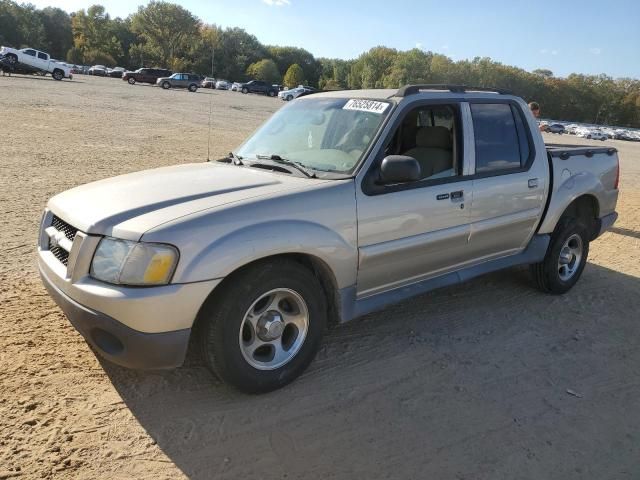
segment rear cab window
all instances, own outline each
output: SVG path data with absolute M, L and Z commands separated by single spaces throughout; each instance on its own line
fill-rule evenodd
M 520 113 L 509 103 L 470 103 L 475 139 L 475 151 L 476 173 L 481 174 L 519 169 L 525 167 L 530 155 L 530 150 L 526 130 Z

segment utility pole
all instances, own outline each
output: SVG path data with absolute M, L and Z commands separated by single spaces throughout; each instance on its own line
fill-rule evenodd
M 215 50 L 213 47 L 213 42 L 211 42 L 211 78 L 215 78 L 213 75 L 213 59 L 215 56 Z

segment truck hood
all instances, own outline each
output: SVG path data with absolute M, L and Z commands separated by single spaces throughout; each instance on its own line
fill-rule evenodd
M 259 196 L 271 195 L 287 190 L 310 188 L 327 181 L 276 174 L 264 170 L 212 163 L 181 165 L 137 172 L 86 184 L 58 194 L 49 201 L 48 207 L 54 214 L 81 231 L 90 234 L 106 235 L 136 241 L 148 230 L 161 224 L 190 214 Z

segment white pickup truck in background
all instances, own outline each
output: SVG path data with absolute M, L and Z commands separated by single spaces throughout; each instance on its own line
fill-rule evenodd
M 19 73 L 36 73 L 41 72 L 45 73 L 50 73 L 55 80 L 61 80 L 64 78 L 72 79 L 72 74 L 70 68 L 62 64 L 51 59 L 49 54 L 30 48 L 26 48 L 18 50 L 4 46 L 0 48 L 0 68 L 5 71 Z

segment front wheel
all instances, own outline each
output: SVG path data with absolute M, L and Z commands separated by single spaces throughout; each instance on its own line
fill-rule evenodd
M 234 275 L 230 282 L 223 286 L 221 292 L 207 301 L 200 314 L 199 323 L 199 339 L 206 364 L 222 380 L 247 393 L 263 393 L 282 387 L 298 377 L 307 367 L 316 355 L 326 324 L 327 311 L 322 288 L 317 278 L 307 268 L 293 261 L 280 260 L 260 263 Z
M 191 84 L 188 88 L 189 91 L 192 92 L 196 92 L 197 90 L 197 86 L 195 84 Z
M 162 88 L 166 90 L 171 88 L 171 87 L 170 83 L 165 81 L 166 82 L 163 82 L 161 86 L 162 86 Z
M 134 85 L 136 82 L 135 78 L 131 77 L 129 77 L 128 80 L 127 80 L 130 85 Z
M 288 95 L 286 98 L 287 101 L 289 101 L 293 100 L 293 96 L 292 95 Z
M 247 88 L 242 88 L 242 92 L 243 94 L 247 94 L 249 92 Z
M 53 74 L 52 72 L 52 76 L 55 80 L 59 81 L 63 79 L 64 77 L 64 73 L 60 70 L 54 70 Z
M 562 294 L 567 292 L 576 284 L 582 273 L 587 261 L 589 250 L 589 240 L 588 229 L 579 219 L 571 218 L 561 219 L 553 234 L 545 257 L 541 262 L 531 265 L 531 271 L 538 288 L 545 292 L 555 294 Z

